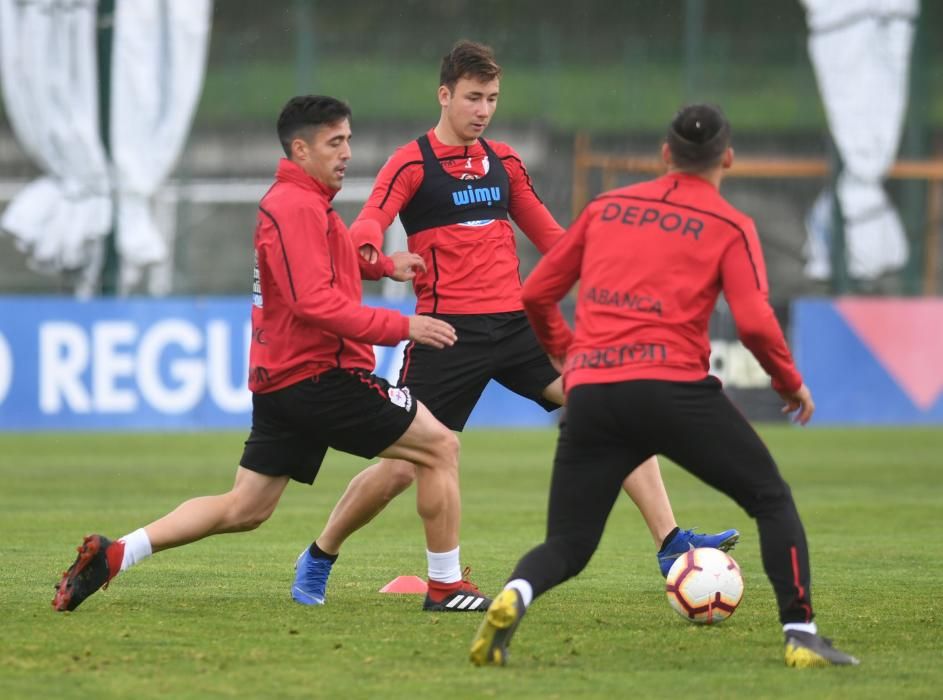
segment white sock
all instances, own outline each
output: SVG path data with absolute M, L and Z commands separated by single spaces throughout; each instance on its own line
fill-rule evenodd
M 119 539 L 124 542 L 124 549 L 123 558 L 120 571 L 124 571 L 132 566 L 152 555 L 152 546 L 144 528 L 141 528 Z
M 815 622 L 808 623 L 787 623 L 782 626 L 785 633 L 791 630 L 804 632 L 813 634 L 817 634 L 817 626 Z
M 443 583 L 454 583 L 462 580 L 462 578 L 459 555 L 459 546 L 449 552 L 432 552 L 427 549 L 428 574 L 428 578 L 432 581 Z
M 525 608 L 528 607 L 533 599 L 533 590 L 531 584 L 526 580 L 518 578 L 508 582 L 505 586 L 505 590 L 510 589 L 516 590 L 520 595 Z

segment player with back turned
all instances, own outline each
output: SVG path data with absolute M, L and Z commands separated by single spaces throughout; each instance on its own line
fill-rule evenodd
M 502 592 L 495 598 L 471 645 L 471 661 L 477 665 L 505 664 L 510 640 L 532 600 L 582 571 L 597 547 L 622 482 L 640 461 L 661 453 L 739 504 L 757 522 L 763 566 L 775 592 L 784 633 L 786 665 L 796 667 L 858 664 L 857 659 L 838 650 L 817 633 L 811 598 L 809 556 L 805 533 L 790 491 L 765 445 L 725 395 L 718 380 L 708 374 L 710 346 L 707 324 L 721 291 L 730 305 L 741 341 L 755 355 L 797 422 L 806 424 L 814 412 L 813 398 L 798 372 L 768 300 L 766 269 L 754 222 L 725 201 L 718 192 L 724 171 L 733 161 L 729 123 L 717 107 L 696 104 L 682 109 L 671 123 L 662 152 L 669 173 L 657 179 L 603 193 L 587 206 L 560 242 L 539 263 L 523 287 L 525 309 L 546 352 L 563 366 L 569 409 L 560 430 L 551 482 L 546 541 L 521 558 Z M 579 282 L 575 330 L 565 322 L 557 303 Z M 646 306 L 600 302 L 605 299 L 639 297 L 653 300 Z

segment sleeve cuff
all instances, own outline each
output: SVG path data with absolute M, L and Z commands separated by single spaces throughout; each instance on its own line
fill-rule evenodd
M 358 251 L 363 245 L 372 245 L 377 251 L 382 253 L 384 235 L 380 227 L 373 222 L 357 222 L 349 231 L 351 239 L 355 247 Z
M 795 374 L 794 376 L 790 376 L 786 381 L 780 381 L 779 379 L 773 378 L 771 382 L 772 388 L 779 393 L 794 393 L 802 386 L 803 382 L 801 375 Z

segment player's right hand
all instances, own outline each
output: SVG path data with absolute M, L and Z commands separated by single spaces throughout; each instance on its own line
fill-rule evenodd
M 457 341 L 457 335 L 454 327 L 444 321 L 428 316 L 414 315 L 408 317 L 409 323 L 409 339 L 421 344 L 428 345 L 440 349 L 451 346 Z
M 786 403 L 782 410 L 783 413 L 788 414 L 794 413 L 793 421 L 802 425 L 806 425 L 812 417 L 815 409 L 815 405 L 810 391 L 804 383 L 794 392 L 779 392 L 781 397 Z
M 389 275 L 393 280 L 404 282 L 412 280 L 416 277 L 417 271 L 425 272 L 427 268 L 423 258 L 417 254 L 402 251 L 393 253 L 389 256 L 393 263 L 393 272 Z
M 557 372 L 558 374 L 562 375 L 564 374 L 565 360 L 565 356 L 559 356 L 548 354 L 548 358 L 551 365 Z

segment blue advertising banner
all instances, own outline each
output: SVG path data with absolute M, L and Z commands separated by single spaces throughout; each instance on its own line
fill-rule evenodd
M 247 389 L 250 301 L 241 298 L 103 299 L 89 301 L 44 297 L 0 297 L 0 431 L 66 430 L 161 430 L 250 429 L 251 397 Z M 491 382 L 468 425 L 500 427 L 543 426 L 554 424 L 555 415 Z M 377 373 L 395 382 L 402 358 L 402 348 L 376 347 Z M 412 312 L 411 303 L 396 304 L 373 298 L 364 303 Z
M 800 300 L 793 305 L 793 347 L 797 363 L 816 400 L 815 424 L 941 424 L 943 418 L 943 299 L 919 299 L 843 298 L 836 300 Z

